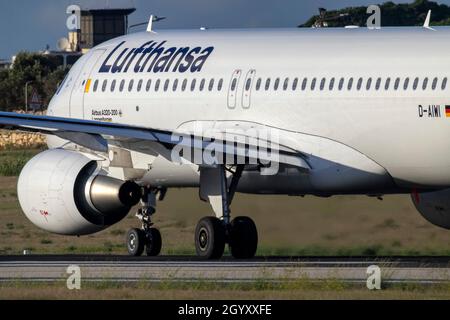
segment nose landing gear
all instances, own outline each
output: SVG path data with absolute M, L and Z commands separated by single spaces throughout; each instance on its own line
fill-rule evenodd
M 141 256 L 145 250 L 148 256 L 157 256 L 160 254 L 162 246 L 162 239 L 160 231 L 153 227 L 152 219 L 151 219 L 156 210 L 156 198 L 158 194 L 161 201 L 164 198 L 166 190 L 155 190 L 148 188 L 144 188 L 144 193 L 141 202 L 142 207 L 137 211 L 136 217 L 142 222 L 142 229 L 132 229 L 128 231 L 126 239 L 128 253 L 132 256 Z

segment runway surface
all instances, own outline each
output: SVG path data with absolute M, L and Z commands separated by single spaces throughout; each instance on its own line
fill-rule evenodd
M 161 257 L 153 258 L 145 257 L 135 258 L 124 256 L 29 256 L 0 256 L 0 281 L 65 281 L 68 277 L 67 268 L 72 265 L 80 266 L 82 281 L 113 281 L 124 282 L 147 281 L 155 282 L 168 281 L 185 281 L 244 282 L 267 281 L 275 282 L 288 281 L 297 281 L 303 279 L 320 281 L 334 279 L 350 282 L 367 282 L 367 269 L 370 265 L 380 266 L 383 283 L 435 283 L 450 282 L 450 257 L 378 257 L 374 258 L 360 257 L 267 257 L 241 261 L 228 258 L 216 261 L 203 261 L 194 257 Z

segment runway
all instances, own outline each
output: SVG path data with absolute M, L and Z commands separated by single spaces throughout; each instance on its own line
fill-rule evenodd
M 30 256 L 0 256 L 0 281 L 4 282 L 13 281 L 39 282 L 64 281 L 68 278 L 67 268 L 73 265 L 80 266 L 82 281 L 101 281 L 134 282 L 140 281 L 159 282 L 167 281 L 188 282 L 209 281 L 230 283 L 235 282 L 246 282 L 267 281 L 271 282 L 294 281 L 305 279 L 314 281 L 333 280 L 360 283 L 367 281 L 367 268 L 373 265 L 380 266 L 382 283 L 423 283 L 428 284 L 450 282 L 450 257 L 379 257 L 375 258 L 355 257 L 267 257 L 241 261 L 227 258 L 217 261 L 203 261 L 193 257 L 166 257 L 150 258 L 146 257 L 134 258 L 123 256 Z

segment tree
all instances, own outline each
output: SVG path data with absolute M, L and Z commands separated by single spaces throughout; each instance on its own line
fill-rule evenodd
M 20 109 L 24 107 L 25 103 L 25 84 L 30 81 L 30 86 L 42 97 L 44 105 L 48 105 L 50 99 L 56 91 L 58 85 L 63 79 L 69 68 L 63 69 L 60 65 L 60 60 L 56 57 L 35 53 L 21 52 L 16 57 L 12 69 L 0 71 L 0 109 L 8 111 Z M 29 90 L 29 99 L 33 90 Z
M 424 22 L 429 9 L 433 11 L 431 25 L 449 25 L 450 7 L 446 5 L 440 5 L 435 2 L 426 0 L 417 0 L 409 4 L 396 4 L 392 2 L 386 2 L 380 5 L 381 11 L 381 26 L 421 26 Z M 348 13 L 348 16 L 342 17 L 341 19 L 333 20 L 328 22 L 329 27 L 343 27 L 349 25 L 365 26 L 368 16 L 366 12 L 367 7 L 351 7 L 328 12 L 328 16 L 337 16 L 343 13 Z M 311 27 L 319 17 L 317 16 L 313 16 L 304 24 L 298 27 Z

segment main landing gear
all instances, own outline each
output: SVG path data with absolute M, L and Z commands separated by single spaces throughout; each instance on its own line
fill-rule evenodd
M 253 220 L 248 217 L 237 217 L 231 221 L 230 206 L 243 170 L 244 166 L 238 165 L 234 171 L 228 170 L 224 165 L 217 168 L 202 168 L 200 172 L 200 195 L 201 199 L 210 203 L 217 217 L 206 217 L 200 220 L 196 227 L 195 236 L 195 243 L 196 251 L 198 256 L 206 259 L 217 259 L 223 256 L 226 243 L 228 244 L 233 257 L 239 259 L 248 259 L 254 257 L 257 249 L 258 239 L 257 229 Z M 231 173 L 232 177 L 230 185 L 228 187 L 227 175 L 227 171 Z
M 127 234 L 126 239 L 128 253 L 132 256 L 141 256 L 145 249 L 147 256 L 158 256 L 160 253 L 162 245 L 162 240 L 160 231 L 158 229 L 154 228 L 151 219 L 156 210 L 156 198 L 159 194 L 160 201 L 164 198 L 166 190 L 144 188 L 144 194 L 141 200 L 141 207 L 136 215 L 137 218 L 142 222 L 142 229 L 130 229 Z

